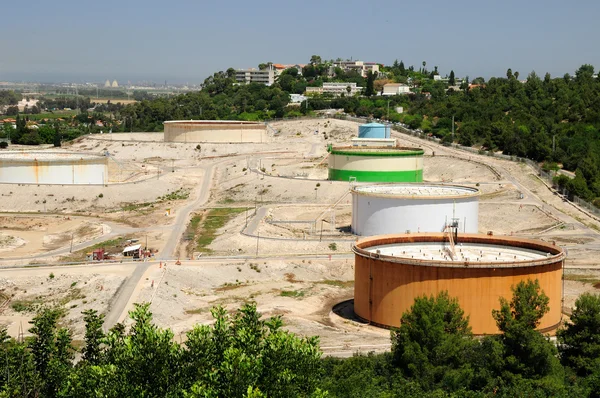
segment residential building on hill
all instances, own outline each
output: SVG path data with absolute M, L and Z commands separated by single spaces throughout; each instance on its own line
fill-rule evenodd
M 268 86 L 272 85 L 275 80 L 275 70 L 272 66 L 266 69 L 262 70 L 253 68 L 249 69 L 240 69 L 236 70 L 236 81 L 241 84 L 258 83 L 264 84 Z
M 356 83 L 352 82 L 324 82 L 322 87 L 306 87 L 306 95 L 315 94 L 323 94 L 327 93 L 331 94 L 335 96 L 340 96 L 343 94 L 347 96 L 354 96 L 362 91 L 362 87 L 358 87 Z M 348 93 L 348 88 L 351 90 Z
M 368 72 L 379 73 L 379 64 L 373 62 L 353 61 L 341 61 L 333 63 L 333 68 L 338 67 L 346 72 L 351 71 L 355 71 L 359 73 L 362 77 L 366 77 Z
M 390 83 L 384 85 L 382 95 L 386 96 L 395 95 L 407 94 L 411 92 L 409 86 L 401 83 Z

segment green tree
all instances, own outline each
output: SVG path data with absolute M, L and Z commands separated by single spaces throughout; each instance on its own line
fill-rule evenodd
M 190 389 L 191 396 L 242 396 L 249 387 L 258 388 L 265 395 L 271 397 L 306 396 L 315 391 L 320 374 L 320 355 L 317 338 L 308 338 L 300 339 L 281 329 L 282 324 L 279 316 L 262 321 L 254 305 L 245 305 L 231 318 L 223 308 L 217 308 L 212 311 L 215 322 L 213 326 L 197 326 L 187 334 L 186 348 L 184 355 L 187 379 L 196 381 Z
M 502 335 L 489 338 L 484 342 L 485 362 L 497 377 L 501 377 L 510 384 L 522 379 L 535 380 L 550 377 L 544 381 L 551 385 L 562 379 L 562 369 L 557 357 L 558 352 L 554 344 L 535 329 L 539 324 L 541 319 L 548 310 L 549 299 L 540 288 L 538 280 L 522 282 L 513 287 L 513 297 L 510 302 L 504 298 L 500 298 L 500 310 L 494 310 L 492 314 Z
M 564 328 L 558 331 L 559 349 L 562 363 L 571 368 L 580 376 L 588 376 L 600 369 L 600 296 L 586 293 L 578 298 L 575 303 L 575 308 Z
M 455 74 L 453 70 L 451 70 L 449 76 L 449 80 L 448 82 L 449 86 L 454 86 L 455 84 Z
M 57 322 L 60 315 L 59 311 L 55 309 L 45 309 L 33 318 L 32 322 L 33 326 L 29 330 L 33 336 L 29 344 L 32 353 L 36 374 L 36 389 L 43 397 L 53 397 L 57 396 L 62 384 L 66 379 L 72 367 L 73 349 L 71 345 L 71 336 L 69 331 L 63 328 L 57 329 Z
M 100 363 L 101 357 L 101 345 L 104 335 L 102 328 L 104 316 L 102 313 L 100 316 L 96 310 L 88 309 L 82 313 L 84 316 L 85 328 L 84 345 L 82 349 L 82 358 L 88 365 L 96 365 Z
M 53 145 L 55 147 L 61 147 L 61 135 L 60 128 L 59 124 L 55 124 L 54 128 Z
M 322 60 L 320 56 L 316 55 L 312 55 L 309 62 L 312 65 L 318 65 L 322 63 Z
M 436 297 L 425 297 L 417 298 L 410 310 L 403 314 L 400 323 L 400 327 L 391 333 L 393 362 L 400 367 L 405 375 L 417 381 L 428 391 L 440 386 L 454 390 L 469 384 L 473 372 L 469 364 L 469 358 L 473 355 L 475 344 L 469 324 L 469 318 L 465 316 L 456 298 L 450 298 L 447 292 L 442 292 Z
M 374 81 L 376 77 L 376 75 L 372 72 L 370 70 L 367 74 L 367 79 L 365 92 L 365 96 L 369 97 L 374 95 L 375 94 L 374 87 Z

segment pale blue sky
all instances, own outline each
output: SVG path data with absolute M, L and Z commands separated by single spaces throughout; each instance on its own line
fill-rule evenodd
M 214 71 L 255 66 L 260 62 L 291 63 L 307 63 L 313 53 L 325 59 L 341 57 L 390 64 L 397 58 L 418 67 L 424 59 L 430 69 L 436 64 L 443 75 L 454 69 L 458 76 L 504 76 L 508 67 L 525 77 L 532 69 L 541 75 L 548 71 L 554 76 L 570 73 L 586 62 L 600 68 L 600 25 L 596 20 L 600 12 L 600 1 L 589 0 L 569 2 L 556 0 L 505 0 L 410 1 L 400 0 L 360 1 L 303 0 L 290 2 L 266 0 L 249 1 L 117 0 L 5 1 L 0 26 L 0 80 L 61 81 L 147 80 L 198 83 Z

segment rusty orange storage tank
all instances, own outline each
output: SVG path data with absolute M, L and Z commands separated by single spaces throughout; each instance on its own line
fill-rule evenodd
M 499 333 L 491 311 L 500 308 L 499 300 L 502 296 L 508 300 L 512 298 L 512 286 L 527 280 L 538 280 L 542 290 L 549 298 L 549 312 L 543 317 L 539 326 L 539 331 L 550 331 L 556 329 L 561 321 L 562 292 L 562 271 L 565 254 L 560 247 L 540 241 L 519 238 L 468 234 L 451 235 L 439 233 L 384 235 L 370 237 L 356 242 L 352 249 L 355 254 L 355 285 L 354 310 L 357 316 L 376 325 L 386 327 L 398 327 L 403 313 L 410 309 L 417 297 L 436 295 L 442 291 L 448 291 L 449 295 L 457 298 L 466 315 L 470 316 L 470 324 L 475 335 Z

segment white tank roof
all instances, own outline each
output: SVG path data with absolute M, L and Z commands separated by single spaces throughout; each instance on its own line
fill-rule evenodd
M 513 246 L 509 246 L 490 244 L 466 243 L 457 243 L 455 247 L 455 252 L 456 256 L 453 260 L 449 254 L 450 245 L 446 242 L 415 242 L 413 243 L 404 243 L 373 246 L 363 249 L 369 252 L 387 256 L 391 256 L 400 259 L 404 258 L 418 260 L 448 261 L 450 263 L 454 261 L 461 262 L 468 261 L 471 263 L 483 262 L 490 263 L 498 263 L 500 267 L 505 262 L 508 266 L 512 262 L 533 260 L 546 258 L 552 255 L 546 252 Z
M 85 154 L 70 152 L 33 151 L 4 151 L 0 153 L 0 160 L 6 160 L 25 161 L 29 162 L 34 160 L 43 161 L 70 160 L 76 161 L 77 160 L 96 160 L 104 157 L 103 155 Z
M 480 193 L 478 189 L 464 186 L 435 184 L 408 183 L 394 184 L 380 184 L 356 186 L 352 190 L 352 192 L 361 195 L 401 198 L 425 199 L 458 198 L 476 196 Z

